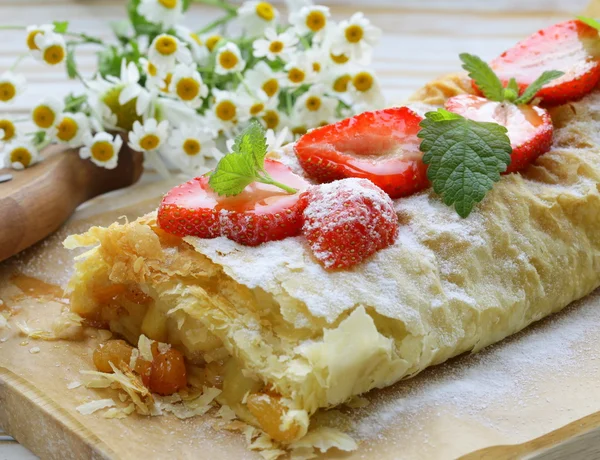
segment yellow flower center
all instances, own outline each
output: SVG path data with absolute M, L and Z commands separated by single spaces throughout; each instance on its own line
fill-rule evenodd
M 147 65 L 147 69 L 146 69 L 149 76 L 155 77 L 157 74 L 157 69 L 155 65 L 151 62 L 148 62 Z
M 262 117 L 266 125 L 267 129 L 273 129 L 273 130 L 277 128 L 280 122 L 280 118 L 278 113 L 274 110 L 270 110 L 266 112 L 265 113 L 263 117 Z
M 311 11 L 306 17 L 305 25 L 313 32 L 317 32 L 321 30 L 325 27 L 327 21 L 326 17 L 324 13 L 320 11 Z
M 277 80 L 275 79 L 272 79 L 265 81 L 261 88 L 265 93 L 268 97 L 273 97 L 279 90 L 279 84 Z
M 172 73 L 168 73 L 163 80 L 163 87 L 162 85 L 159 89 L 163 92 L 167 92 L 169 91 L 169 87 L 171 83 L 173 75 Z
M 199 82 L 190 77 L 186 77 L 180 79 L 177 83 L 176 88 L 176 92 L 180 99 L 185 101 L 189 101 L 195 99 L 198 95 L 200 91 L 200 86 Z
M 259 102 L 252 105 L 250 109 L 250 114 L 254 116 L 255 116 L 264 110 L 264 104 Z
M 174 9 L 177 5 L 177 0 L 158 0 L 159 3 L 164 7 L 168 9 Z
M 107 92 L 102 101 L 117 118 L 116 126 L 127 131 L 131 131 L 135 121 L 142 121 L 142 117 L 138 115 L 136 110 L 137 98 L 135 98 L 123 105 L 119 104 L 119 96 L 123 88 L 121 87 L 117 87 Z
M 32 161 L 32 157 L 31 152 L 27 149 L 23 147 L 17 147 L 10 152 L 10 160 L 11 164 L 14 163 L 21 163 L 25 168 L 29 166 Z
M 301 136 L 307 133 L 307 127 L 305 126 L 299 126 L 292 128 L 291 132 L 296 136 Z
M 190 156 L 194 156 L 199 154 L 201 150 L 201 144 L 195 139 L 186 139 L 184 143 L 183 144 L 183 150 L 186 154 Z
M 157 148 L 160 144 L 160 140 L 158 136 L 154 134 L 146 134 L 140 139 L 139 143 L 141 148 L 147 151 L 153 150 Z
M 362 40 L 362 39 L 364 35 L 364 31 L 362 27 L 358 25 L 352 25 L 348 27 L 347 27 L 345 31 L 345 36 L 347 41 L 351 43 L 357 43 Z
M 189 32 L 189 37 L 197 44 L 200 46 L 203 44 L 201 39 L 196 33 L 192 32 L 190 34 Z
M 366 72 L 358 72 L 354 77 L 352 81 L 353 86 L 360 92 L 365 92 L 371 89 L 373 85 L 374 81 L 373 77 L 370 73 Z
M 226 50 L 219 54 L 219 63 L 224 69 L 229 70 L 233 68 L 238 64 L 239 60 L 235 53 L 229 50 Z
M 115 154 L 113 146 L 109 141 L 98 141 L 92 145 L 91 149 L 91 156 L 95 159 L 101 162 L 105 162 L 111 159 Z
M 330 55 L 331 60 L 335 63 L 338 64 L 344 64 L 348 62 L 349 61 L 349 57 L 344 54 L 336 55 L 335 56 L 332 52 Z
M 208 50 L 212 52 L 222 37 L 219 35 L 214 35 L 207 38 L 205 44 Z
M 178 47 L 176 39 L 170 36 L 163 36 L 158 39 L 155 44 L 155 49 L 161 54 L 167 56 L 174 54 L 177 50 Z
M 346 92 L 348 88 L 348 85 L 352 79 L 350 75 L 346 74 L 339 77 L 334 81 L 333 86 L 334 91 L 342 93 L 342 92 Z
M 312 97 L 307 98 L 305 104 L 306 108 L 310 111 L 317 111 L 320 109 L 321 105 L 321 100 L 319 97 L 315 96 L 310 96 Z
M 55 65 L 60 63 L 64 60 L 65 56 L 65 49 L 60 45 L 56 44 L 50 46 L 44 50 L 43 56 L 43 60 L 47 63 L 51 65 Z
M 79 129 L 77 122 L 73 119 L 69 117 L 65 117 L 57 126 L 57 132 L 56 137 L 62 141 L 67 142 L 71 140 L 76 136 Z
M 288 72 L 288 79 L 292 82 L 298 84 L 298 83 L 302 83 L 305 79 L 306 76 L 304 71 L 296 67 L 292 67 Z
M 4 83 L 0 83 L 0 101 L 7 102 L 11 100 L 15 97 L 16 93 L 16 89 L 14 85 L 10 82 L 2 82 Z
M 321 64 L 318 62 L 313 62 L 312 67 L 314 72 L 319 73 L 321 70 Z
M 275 12 L 273 7 L 270 3 L 266 2 L 261 2 L 256 5 L 255 11 L 257 15 L 261 18 L 266 21 L 272 21 L 275 16 Z
M 14 125 L 13 122 L 7 119 L 4 119 L 0 120 L 0 130 L 4 130 L 4 136 L 1 140 L 5 142 L 9 141 L 10 140 L 15 136 L 16 130 Z
M 50 128 L 53 124 L 56 117 L 54 111 L 49 107 L 45 105 L 40 105 L 34 109 L 32 114 L 32 118 L 35 124 L 39 127 L 45 129 Z
M 30 32 L 29 33 L 26 40 L 27 45 L 30 50 L 38 50 L 39 48 L 35 42 L 35 37 L 43 31 L 40 30 L 34 30 Z
M 269 45 L 269 51 L 273 53 L 280 53 L 284 48 L 284 43 L 278 40 L 274 40 L 276 41 L 272 41 Z
M 221 102 L 215 107 L 215 112 L 218 118 L 224 121 L 230 121 L 235 118 L 237 111 L 236 105 L 230 101 L 226 100 Z

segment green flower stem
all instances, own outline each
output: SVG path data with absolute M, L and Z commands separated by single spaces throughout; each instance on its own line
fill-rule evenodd
M 65 105 L 64 110 L 66 111 L 79 105 L 85 102 L 87 102 L 87 97 L 86 95 L 82 95 L 75 98 Z
M 221 0 L 191 0 L 195 3 L 199 3 L 210 6 L 214 6 L 223 9 L 237 17 L 237 7 L 228 3 L 227 1 Z
M 76 33 L 68 32 L 64 34 L 66 35 L 82 39 L 84 44 L 85 43 L 89 43 L 100 44 L 100 45 L 104 44 L 103 40 L 99 39 L 100 38 L 93 37 L 84 33 Z M 73 43 L 78 43 L 76 42 L 70 42 Z M 83 42 L 78 42 L 81 43 Z
M 22 54 L 18 57 L 10 68 L 9 71 L 14 71 L 18 66 L 29 54 L 30 53 L 25 53 L 23 54 Z
M 244 79 L 243 75 L 239 71 L 235 73 L 236 76 L 239 81 L 250 95 L 254 95 L 254 93 L 247 83 Z
M 26 26 L 8 25 L 0 25 L 0 30 L 26 30 Z
M 306 50 L 307 50 L 311 49 L 311 45 L 307 38 L 304 36 L 300 36 L 300 41 Z
M 292 95 L 290 91 L 288 90 L 285 95 L 287 115 L 291 115 L 293 107 L 292 102 Z
M 41 151 L 43 149 L 52 143 L 52 139 L 48 137 L 43 141 L 36 145 L 36 148 Z
M 274 180 L 271 176 L 265 173 L 265 176 L 259 176 L 257 177 L 257 181 L 265 184 L 273 185 L 291 194 L 295 194 L 298 190 L 293 188 Z
M 225 24 L 238 15 L 235 13 L 229 13 L 224 16 L 210 23 L 201 29 L 195 32 L 199 35 L 201 35 L 209 32 L 220 26 Z

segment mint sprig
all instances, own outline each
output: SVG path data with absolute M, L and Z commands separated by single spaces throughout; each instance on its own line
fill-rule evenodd
M 454 206 L 457 213 L 464 218 L 470 214 L 476 203 L 481 202 L 487 193 L 500 178 L 500 173 L 506 170 L 510 163 L 512 150 L 506 127 L 494 123 L 473 121 L 440 108 L 437 112 L 429 112 L 425 114 L 425 119 L 420 123 L 421 129 L 417 136 L 422 139 L 420 149 L 424 153 L 423 162 L 428 165 L 427 175 L 433 186 L 435 193 L 439 194 L 446 205 Z
M 467 71 L 469 76 L 476 84 L 486 98 L 492 101 L 501 102 L 507 101 L 516 104 L 527 104 L 532 100 L 541 88 L 553 80 L 562 76 L 564 72 L 555 70 L 545 71 L 533 82 L 527 87 L 521 96 L 519 96 L 519 88 L 515 79 L 511 78 L 508 83 L 506 88 L 504 88 L 501 81 L 495 73 L 487 63 L 477 56 L 466 53 L 458 55 L 463 63 L 463 68 Z
M 267 144 L 264 128 L 257 122 L 253 122 L 244 129 L 235 139 L 231 153 L 224 156 L 210 176 L 208 185 L 219 195 L 231 196 L 239 194 L 251 183 L 256 182 L 273 185 L 291 194 L 296 193 L 297 190 L 275 180 L 264 170 L 264 163 L 267 150 Z

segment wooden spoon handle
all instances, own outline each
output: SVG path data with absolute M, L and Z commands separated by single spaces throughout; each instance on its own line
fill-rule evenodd
M 118 167 L 110 170 L 96 166 L 88 160 L 83 160 L 79 157 L 77 149 L 68 149 L 58 146 L 51 146 L 46 151 L 46 160 L 23 171 L 10 171 L 14 180 L 0 184 L 0 262 L 39 241 L 59 228 L 80 204 L 97 195 L 128 186 L 136 182 L 142 173 L 142 155 L 125 146 L 121 149 Z M 0 174 L 8 172 L 0 169 Z

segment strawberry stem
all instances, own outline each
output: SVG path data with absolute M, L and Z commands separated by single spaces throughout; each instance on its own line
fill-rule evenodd
M 266 176 L 258 176 L 256 180 L 259 182 L 266 184 L 273 185 L 291 194 L 295 194 L 298 190 L 293 188 L 274 180 L 272 177 L 267 174 L 264 175 Z

